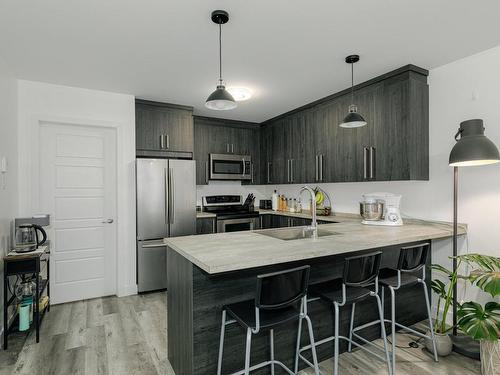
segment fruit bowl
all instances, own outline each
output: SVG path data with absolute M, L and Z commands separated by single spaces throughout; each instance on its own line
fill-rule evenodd
M 318 216 L 330 216 L 332 212 L 331 203 L 330 197 L 329 196 L 325 191 L 318 187 L 317 186 L 314 190 L 315 194 L 316 208 L 316 212 Z

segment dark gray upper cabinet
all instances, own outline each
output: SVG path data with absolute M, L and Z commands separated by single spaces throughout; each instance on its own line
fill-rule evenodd
M 136 99 L 136 151 L 138 156 L 167 156 L 192 157 L 194 146 L 194 136 L 192 107 L 182 106 Z
M 262 167 L 265 171 L 263 183 L 279 184 L 294 183 L 374 181 L 407 180 L 428 180 L 429 175 L 428 124 L 428 99 L 427 70 L 409 65 L 356 86 L 354 102 L 368 123 L 366 127 L 352 129 L 340 128 L 339 125 L 347 113 L 351 101 L 350 90 L 345 90 L 270 120 L 262 124 L 261 144 Z
M 197 166 L 197 185 L 208 184 L 209 170 L 208 162 L 210 153 L 224 154 L 225 153 L 245 155 L 250 155 L 252 158 L 252 180 L 248 182 L 243 182 L 246 184 L 260 184 L 260 150 L 259 125 L 254 123 L 197 116 L 194 116 L 194 156 Z

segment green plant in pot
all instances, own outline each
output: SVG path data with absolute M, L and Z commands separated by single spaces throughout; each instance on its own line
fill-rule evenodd
M 476 254 L 460 255 L 458 259 L 468 264 L 472 269 L 471 273 L 463 278 L 483 291 L 491 296 L 493 300 L 485 303 L 484 306 L 477 302 L 471 301 L 460 304 L 457 311 L 458 326 L 462 332 L 476 340 L 480 340 L 481 360 L 481 366 L 482 374 L 487 375 L 500 374 L 500 305 L 497 297 L 500 296 L 500 258 L 496 257 Z
M 499 344 L 500 330 L 500 304 L 495 300 L 500 294 L 500 258 L 496 257 L 477 254 L 469 254 L 456 257 L 457 261 L 457 272 L 452 272 L 439 265 L 433 265 L 432 269 L 445 276 L 448 280 L 447 284 L 438 279 L 432 281 L 431 288 L 438 297 L 435 325 L 435 331 L 438 342 L 438 354 L 442 356 L 449 354 L 453 348 L 449 333 L 453 327 L 446 324 L 446 318 L 453 304 L 453 288 L 459 279 L 469 282 L 492 296 L 494 300 L 488 302 L 483 306 L 477 302 L 471 301 L 459 304 L 457 311 L 458 327 L 465 333 L 481 343 L 481 357 L 483 374 L 496 374 L 495 367 L 500 370 L 500 348 Z M 463 264 L 467 264 L 472 270 L 468 275 L 462 275 L 458 273 Z M 425 346 L 432 352 L 432 344 L 428 339 Z M 439 314 L 442 305 L 443 311 L 441 318 Z
M 439 279 L 432 280 L 431 285 L 431 289 L 438 296 L 436 317 L 434 323 L 434 327 L 437 351 L 439 356 L 446 356 L 450 354 L 453 348 L 453 344 L 449 334 L 453 327 L 447 324 L 446 319 L 448 313 L 452 307 L 453 301 L 453 290 L 454 286 L 457 282 L 458 276 L 458 272 L 453 272 L 440 265 L 434 264 L 432 266 L 432 270 L 437 272 L 447 278 L 448 282 L 446 283 Z M 433 352 L 433 346 L 431 340 L 426 339 L 425 344 L 427 349 L 431 352 Z M 439 315 L 442 306 L 443 308 L 443 313 L 441 317 Z

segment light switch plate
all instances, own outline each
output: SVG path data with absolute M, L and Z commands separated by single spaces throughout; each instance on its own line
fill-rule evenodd
M 7 171 L 7 159 L 4 155 L 0 160 L 0 173 L 6 173 Z

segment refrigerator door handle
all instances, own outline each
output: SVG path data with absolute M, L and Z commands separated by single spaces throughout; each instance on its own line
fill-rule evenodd
M 169 187 L 170 183 L 168 168 L 164 168 L 165 190 L 165 221 L 167 225 L 167 236 L 170 236 L 168 224 L 170 224 L 170 214 L 169 216 L 170 208 L 169 196 L 170 191 Z
M 173 180 L 173 169 L 169 167 L 169 183 L 168 187 L 169 207 L 169 223 L 172 224 L 174 223 L 174 214 L 175 210 L 174 205 L 174 198 L 173 200 L 174 192 L 174 187 L 175 183 Z

